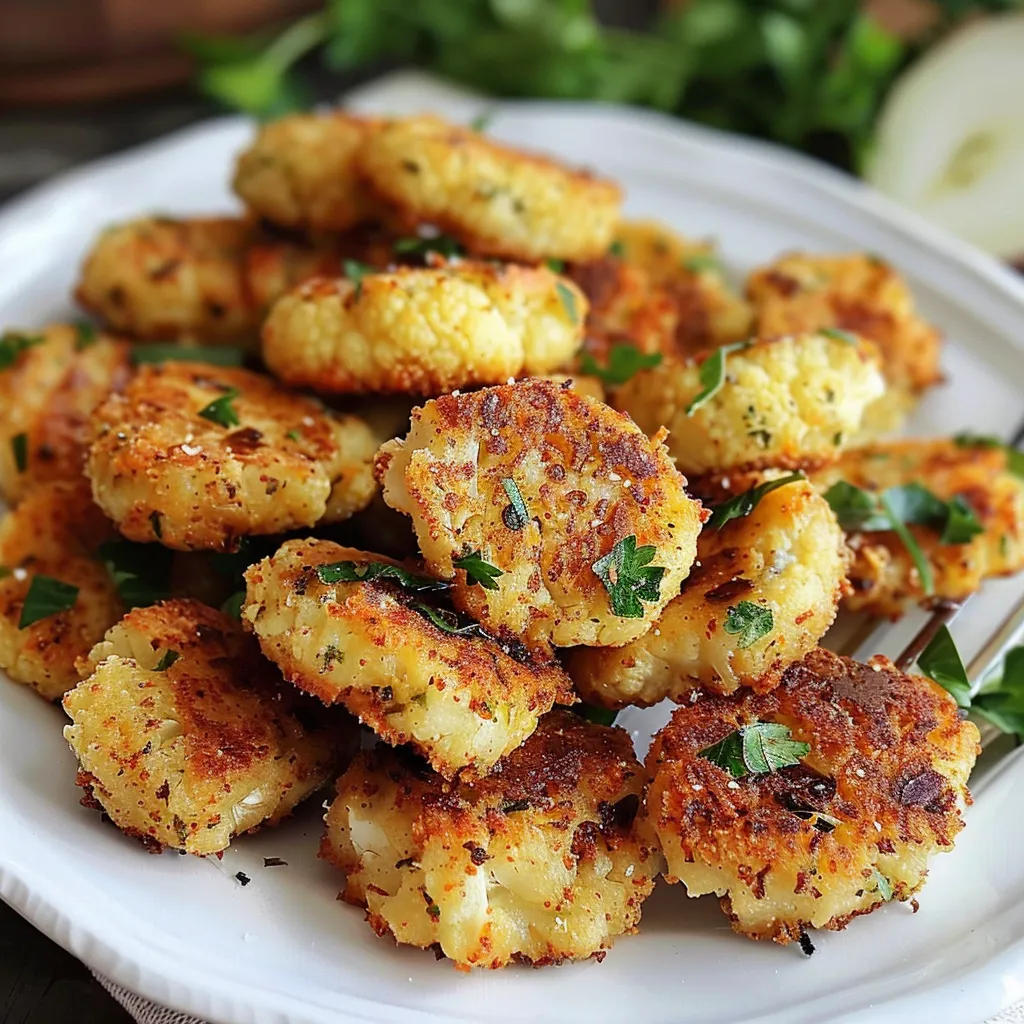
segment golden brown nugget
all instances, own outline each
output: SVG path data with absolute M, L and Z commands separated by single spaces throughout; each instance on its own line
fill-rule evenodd
M 357 173 L 356 156 L 375 125 L 373 121 L 339 111 L 325 113 L 294 114 L 260 127 L 252 144 L 238 156 L 232 186 L 251 213 L 283 227 L 316 231 L 344 231 L 364 221 L 374 219 L 379 211 L 369 191 Z
M 98 552 L 100 544 L 115 537 L 113 527 L 92 501 L 86 481 L 44 483 L 31 490 L 16 509 L 5 514 L 0 522 L 0 666 L 13 681 L 31 686 L 47 701 L 57 700 L 82 678 L 75 661 L 87 654 L 124 610 L 114 584 Z
M 73 722 L 63 732 L 81 765 L 77 783 L 87 792 L 82 802 L 105 812 L 118 828 L 156 853 L 166 847 L 200 855 L 218 853 L 237 835 L 281 820 L 328 779 L 354 745 L 355 724 L 318 725 L 323 713 L 314 703 L 285 685 L 234 620 L 193 600 L 175 600 L 132 611 L 113 627 L 91 654 L 92 674 L 64 697 L 64 708 Z
M 679 710 L 656 737 L 646 760 L 647 788 L 640 835 L 658 840 L 667 862 L 666 880 L 684 883 L 689 896 L 716 893 L 735 930 L 749 937 L 790 942 L 812 927 L 840 930 L 855 916 L 868 913 L 890 900 L 909 901 L 925 882 L 929 856 L 951 849 L 970 799 L 966 783 L 980 747 L 977 727 L 961 718 L 954 699 L 930 679 L 902 674 L 880 656 L 866 665 L 818 649 L 785 671 L 781 686 L 768 694 L 705 698 Z
M 584 701 L 606 707 L 649 706 L 668 698 L 682 704 L 700 690 L 728 694 L 745 685 L 764 692 L 777 684 L 782 670 L 812 650 L 834 621 L 851 557 L 830 506 L 801 474 L 758 474 L 750 485 L 762 488 L 762 495 L 749 514 L 718 524 L 727 506 L 721 505 L 698 538 L 696 565 L 650 631 L 626 646 L 611 648 L 579 648 L 571 652 L 565 665 Z
M 500 642 L 430 601 L 444 584 L 423 577 L 393 574 L 397 563 L 377 555 L 318 540 L 287 541 L 275 555 L 247 569 L 242 622 L 258 636 L 264 654 L 279 667 L 289 681 L 328 704 L 341 703 L 389 744 L 410 744 L 448 779 L 459 773 L 484 774 L 528 737 L 554 702 L 573 703 L 571 684 L 560 668 L 515 642 Z
M 847 540 L 855 555 L 850 574 L 851 592 L 845 601 L 850 609 L 897 619 L 912 601 L 960 601 L 978 589 L 985 578 L 1008 575 L 1024 568 L 1024 481 L 1009 468 L 1007 450 L 1000 445 L 942 439 L 883 442 L 847 451 L 836 464 L 814 474 L 814 482 L 824 492 L 841 481 L 877 495 L 888 488 L 921 485 L 943 502 L 961 499 L 981 530 L 964 543 L 943 543 L 943 525 L 907 525 L 930 570 L 934 585 L 930 594 L 910 553 L 894 531 L 850 532 Z
M 885 391 L 876 347 L 868 341 L 819 333 L 742 343 L 681 361 L 664 359 L 658 366 L 639 372 L 615 393 L 614 405 L 630 414 L 640 428 L 650 434 L 667 427 L 669 452 L 682 472 L 699 474 L 744 468 L 792 467 L 833 461 L 860 426 L 866 408 Z M 713 374 L 716 362 L 722 371 Z
M 531 380 L 463 395 L 446 395 L 415 410 L 408 437 L 382 445 L 375 464 L 386 502 L 411 517 L 426 564 L 434 575 L 451 582 L 455 604 L 496 632 L 564 646 L 624 644 L 645 633 L 677 591 L 693 563 L 703 510 L 684 492 L 685 480 L 671 464 L 660 436 L 649 441 L 626 416 L 550 381 Z
M 87 469 L 97 502 L 131 541 L 155 541 L 180 550 L 232 550 L 243 535 L 268 534 L 342 520 L 368 505 L 375 491 L 371 463 L 376 443 L 367 426 L 358 418 L 329 412 L 314 401 L 286 390 L 271 379 L 252 372 L 183 361 L 142 367 L 124 392 L 111 396 L 94 411 Z
M 451 786 L 412 759 L 382 747 L 362 753 L 338 782 L 338 793 L 328 812 L 321 856 L 347 872 L 344 900 L 366 908 L 368 921 L 379 936 L 392 935 L 398 943 L 427 948 L 435 945 L 461 969 L 502 967 L 513 961 L 540 966 L 593 957 L 600 961 L 616 936 L 634 932 L 662 861 L 638 840 L 633 827 L 641 795 L 641 769 L 626 731 L 588 723 L 567 712 L 547 714 L 532 737 L 502 760 L 488 779 Z
M 357 280 L 316 278 L 276 302 L 263 329 L 263 356 L 272 373 L 288 383 L 337 394 L 396 393 L 431 396 L 458 388 L 501 382 L 511 377 L 554 372 L 570 361 L 582 337 L 587 301 L 574 285 L 545 268 L 533 268 L 467 261 L 457 261 L 429 268 L 399 268 L 383 273 L 370 273 Z
M 89 434 L 89 413 L 107 394 L 124 386 L 132 372 L 127 344 L 86 325 L 54 324 L 37 331 L 7 331 L 0 338 L 0 495 L 14 504 L 40 483 L 81 480 Z
M 585 260 L 599 257 L 609 248 L 620 213 L 621 191 L 616 184 L 551 160 L 499 144 L 481 134 L 429 115 L 386 122 L 366 139 L 356 159 L 370 186 L 411 228 L 426 222 L 455 237 L 472 253 L 534 263 L 544 259 Z

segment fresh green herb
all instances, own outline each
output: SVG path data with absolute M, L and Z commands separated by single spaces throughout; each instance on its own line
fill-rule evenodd
M 875 868 L 872 874 L 876 884 L 875 889 L 884 902 L 888 902 L 892 900 L 893 896 L 893 889 L 890 881 Z
M 609 247 L 608 252 L 608 256 L 616 258 L 623 258 L 625 254 L 625 245 L 619 240 L 614 240 Z
M 137 543 L 125 540 L 113 540 L 102 543 L 98 550 L 98 556 L 104 563 L 122 601 L 128 609 L 153 605 L 169 597 L 173 555 L 171 550 L 158 545 Z
M 341 582 L 367 582 L 377 580 L 394 581 L 403 589 L 411 593 L 417 593 L 447 590 L 451 586 L 450 582 L 434 579 L 424 575 L 412 572 L 398 565 L 375 561 L 364 563 L 357 563 L 353 561 L 341 561 L 318 565 L 314 573 L 321 583 L 330 584 Z
M 75 345 L 76 351 L 81 351 L 89 347 L 98 340 L 98 331 L 94 324 L 85 320 L 77 320 L 74 325 L 77 335 Z
M 200 416 L 226 428 L 239 425 L 240 421 L 232 401 L 240 395 L 237 389 L 228 387 L 219 398 L 215 399 L 198 412 Z
M 587 352 L 581 353 L 580 366 L 583 373 L 598 377 L 606 384 L 613 387 L 626 383 L 639 371 L 659 366 L 663 358 L 662 353 L 658 352 L 648 354 L 642 353 L 633 345 L 625 343 L 616 343 L 609 349 L 607 366 L 603 367 L 599 365 L 591 354 Z
M 137 365 L 173 361 L 190 361 L 224 367 L 237 367 L 242 365 L 244 353 L 240 348 L 221 346 L 188 347 L 171 343 L 135 344 L 130 352 L 134 361 Z
M 374 268 L 364 263 L 350 259 L 343 260 L 343 272 L 345 277 L 354 283 L 354 288 L 353 296 L 356 300 L 361 296 L 363 280 L 365 276 L 375 273 Z
M 746 649 L 770 633 L 774 627 L 774 621 L 771 609 L 749 601 L 741 601 L 734 607 L 729 608 L 723 628 L 727 634 L 740 636 L 736 646 L 740 649 Z
M 750 514 L 767 494 L 779 488 L 806 478 L 803 472 L 797 471 L 760 484 L 714 507 L 711 515 L 707 522 L 707 527 L 719 530 L 731 520 L 744 517 Z
M 691 416 L 719 392 L 726 380 L 727 355 L 747 348 L 753 343 L 750 339 L 736 343 L 720 346 L 704 359 L 699 368 L 698 377 L 702 388 L 685 409 L 686 416 Z
M 593 563 L 592 568 L 610 595 L 612 611 L 615 615 L 625 618 L 642 618 L 644 613 L 641 601 L 656 602 L 660 599 L 660 584 L 666 570 L 662 567 L 649 565 L 656 553 L 656 549 L 652 544 L 637 548 L 635 535 L 630 535 L 616 542 L 610 552 Z
M 501 483 L 510 502 L 502 511 L 502 519 L 505 526 L 509 529 L 515 531 L 521 530 L 526 526 L 530 519 L 528 510 L 519 488 L 513 478 L 502 478 Z
M 293 429 L 286 432 L 286 437 L 290 440 L 297 442 L 301 441 L 301 436 L 298 430 Z
M 79 588 L 49 576 L 37 574 L 32 579 L 24 600 L 19 623 L 19 629 L 24 629 L 43 619 L 69 610 L 75 606 L 79 592 Z
M 427 619 L 437 628 L 448 634 L 462 637 L 484 639 L 493 639 L 483 628 L 480 624 L 449 609 L 434 607 L 421 602 L 412 602 L 408 606 Z
M 578 323 L 579 317 L 575 293 L 563 281 L 556 281 L 556 290 L 560 299 L 571 322 L 574 324 Z
M 159 660 L 155 666 L 154 671 L 163 672 L 170 668 L 180 657 L 179 652 L 168 648 Z
M 429 902 L 426 909 L 427 914 L 431 919 L 436 921 L 440 919 L 441 915 L 441 911 L 437 903 Z
M 320 653 L 320 673 L 324 674 L 332 670 L 336 662 L 344 660 L 344 652 L 333 644 L 328 644 Z
M 220 609 L 223 614 L 235 619 L 240 619 L 241 615 L 241 610 L 246 598 L 246 594 L 244 590 L 240 590 L 231 594 L 222 604 Z
M 992 682 L 986 684 L 973 700 L 972 708 L 1002 731 L 1024 738 L 1024 647 L 1017 646 L 1006 654 L 1002 675 Z
M 496 112 L 492 109 L 485 109 L 470 121 L 469 126 L 472 131 L 479 133 L 484 133 L 494 118 Z
M 394 251 L 399 254 L 424 256 L 432 252 L 437 253 L 447 259 L 465 254 L 465 249 L 457 240 L 448 235 L 440 234 L 435 236 L 411 237 L 398 239 L 393 246 Z
M 981 435 L 964 432 L 954 436 L 953 440 L 958 446 L 1002 449 L 1006 454 L 1008 470 L 1017 477 L 1024 478 L 1024 452 L 1017 449 L 990 435 Z
M 26 471 L 28 463 L 28 439 L 25 431 L 12 436 L 10 442 L 12 453 L 18 473 L 22 473 Z
M 565 272 L 566 266 L 565 260 L 560 259 L 550 258 L 545 260 L 545 266 L 553 272 L 557 274 L 561 274 Z
M 735 778 L 768 773 L 797 764 L 811 749 L 810 744 L 792 739 L 791 730 L 786 726 L 778 723 L 764 722 L 754 722 L 728 735 L 712 746 L 698 752 L 698 755 L 726 770 Z
M 0 371 L 6 370 L 15 365 L 21 353 L 32 347 L 42 344 L 44 340 L 43 335 L 31 335 L 15 332 L 5 332 L 0 338 Z
M 497 578 L 504 575 L 504 571 L 483 560 L 480 550 L 470 552 L 458 559 L 453 561 L 453 566 L 466 572 L 467 580 L 467 585 L 471 587 L 477 584 L 488 590 L 498 590 Z
M 686 271 L 697 274 L 708 272 L 717 272 L 721 269 L 717 257 L 710 253 L 702 253 L 689 256 L 683 260 L 683 266 Z
M 940 544 L 960 544 L 967 543 L 978 534 L 984 532 L 984 528 L 967 502 L 962 496 L 956 495 L 947 503 L 945 520 L 940 537 Z
M 971 707 L 971 686 L 965 669 L 951 634 L 947 626 L 943 623 L 918 657 L 917 663 L 922 672 L 948 691 L 956 700 L 958 706 L 965 708 Z
M 901 519 L 892 501 L 891 495 L 884 491 L 879 497 L 880 504 L 890 523 L 891 529 L 896 533 L 915 566 L 919 576 L 923 592 L 927 596 L 934 594 L 934 578 L 931 565 L 907 527 L 905 520 Z
M 584 703 L 578 706 L 574 709 L 576 713 L 585 719 L 596 724 L 607 726 L 611 726 L 615 721 L 618 715 L 618 711 L 607 709 Z
M 855 346 L 858 344 L 858 338 L 850 332 L 838 328 L 826 327 L 821 330 L 821 334 L 831 339 Z

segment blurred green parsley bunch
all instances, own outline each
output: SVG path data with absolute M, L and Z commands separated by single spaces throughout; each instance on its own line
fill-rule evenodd
M 326 0 L 323 10 L 300 19 L 277 34 L 240 38 L 192 38 L 185 43 L 200 63 L 200 89 L 224 105 L 267 119 L 308 105 L 308 96 L 294 68 L 315 51 L 329 69 L 342 71 L 383 58 L 422 66 L 491 95 L 585 99 L 650 106 L 710 125 L 782 142 L 851 169 L 859 169 L 870 147 L 874 118 L 886 91 L 900 70 L 933 41 L 975 11 L 1020 7 L 1024 0 L 934 0 L 929 27 L 910 39 L 897 37 L 856 0 L 682 0 L 665 5 L 646 31 L 630 31 L 599 23 L 589 0 Z

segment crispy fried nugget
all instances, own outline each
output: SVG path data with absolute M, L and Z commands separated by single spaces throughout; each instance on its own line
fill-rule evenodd
M 566 667 L 584 700 L 613 708 L 629 704 L 650 706 L 667 697 L 677 702 L 687 701 L 698 688 L 728 695 L 741 685 L 765 691 L 778 683 L 781 670 L 813 649 L 834 621 L 850 558 L 842 532 L 829 505 L 806 479 L 797 479 L 765 494 L 748 515 L 703 530 L 697 542 L 697 564 L 683 584 L 682 593 L 668 604 L 652 630 L 626 646 L 614 648 L 578 648 L 570 654 Z M 790 479 L 771 472 L 751 481 L 755 485 L 774 479 Z
M 53 324 L 37 332 L 6 332 L 0 340 L 0 346 L 11 346 L 10 352 L 17 350 L 10 365 L 0 369 L 0 493 L 10 502 L 17 502 L 33 487 L 43 482 L 81 480 L 89 436 L 88 421 L 90 412 L 109 392 L 125 385 L 131 372 L 127 343 L 96 332 L 90 325 Z
M 189 361 L 143 366 L 123 393 L 112 395 L 94 411 L 87 470 L 96 500 L 130 540 L 159 542 L 179 550 L 232 549 L 244 534 L 267 534 L 341 520 L 369 504 L 375 490 L 371 462 L 376 445 L 372 433 L 360 419 L 326 411 L 317 402 L 288 391 L 267 377 L 245 370 L 219 368 Z
M 75 661 L 87 653 L 124 611 L 113 582 L 97 552 L 100 544 L 114 537 L 114 529 L 91 500 L 85 480 L 74 482 L 51 482 L 34 487 L 15 510 L 7 513 L 0 522 L 0 665 L 13 681 L 30 685 L 46 700 L 55 701 L 82 678 Z M 43 594 L 32 589 L 37 578 L 50 579 L 77 590 L 70 608 L 47 615 L 21 628 L 24 614 L 34 615 L 47 609 L 45 594 L 53 589 L 52 584 L 35 583 L 44 588 Z M 26 598 L 32 591 L 34 595 L 26 610 Z
M 195 601 L 175 600 L 131 611 L 91 653 L 92 674 L 64 698 L 64 707 L 72 722 L 63 733 L 81 763 L 78 782 L 88 793 L 82 802 L 102 809 L 122 831 L 158 853 L 164 846 L 204 856 L 225 849 L 234 836 L 283 819 L 303 799 L 322 785 L 354 745 L 356 729 L 343 723 L 321 728 L 322 709 L 284 684 L 234 620 Z
M 85 258 L 75 293 L 76 301 L 112 328 L 139 338 L 183 339 L 199 343 L 250 343 L 255 337 L 259 321 L 244 280 L 243 257 L 254 231 L 247 221 L 231 217 L 184 219 L 150 217 L 107 228 Z
M 238 157 L 232 187 L 252 213 L 284 227 L 318 231 L 342 231 L 375 217 L 377 209 L 368 190 L 357 173 L 356 156 L 372 129 L 373 121 L 338 111 L 326 113 L 295 114 L 262 126 L 252 144 Z
M 682 472 L 698 474 L 744 468 L 788 467 L 833 461 L 848 438 L 859 429 L 865 409 L 885 390 L 877 350 L 871 342 L 819 333 L 759 341 L 682 361 L 664 360 L 657 367 L 639 372 L 615 394 L 615 406 L 629 413 L 641 429 L 651 434 L 665 427 L 669 430 L 669 450 Z M 689 414 L 687 410 L 712 384 L 719 385 L 707 399 Z M 724 360 L 721 379 L 710 373 L 709 360 Z
M 457 388 L 500 382 L 515 376 L 552 372 L 567 364 L 581 341 L 587 301 L 573 284 L 546 269 L 460 261 L 429 268 L 402 268 L 363 277 L 360 281 L 318 279 L 307 283 L 277 302 L 263 329 L 263 357 L 274 374 L 286 382 L 332 393 L 401 393 L 430 396 Z
M 369 136 L 358 153 L 358 162 L 372 189 L 413 227 L 425 221 L 456 237 L 473 253 L 531 262 L 547 259 L 586 260 L 601 256 L 609 247 L 619 216 L 622 193 L 616 184 L 551 160 L 498 144 L 479 133 L 428 115 L 386 122 Z
M 361 575 L 370 563 L 387 563 L 391 560 L 322 540 L 287 541 L 276 554 L 246 571 L 246 599 L 242 609 L 242 622 L 258 636 L 264 654 L 278 665 L 288 680 L 327 703 L 341 702 L 389 744 L 411 743 L 447 779 L 464 769 L 483 774 L 533 732 L 538 719 L 557 702 L 573 703 L 570 681 L 558 667 L 526 651 L 520 643 L 501 643 L 452 620 L 452 612 L 438 611 L 423 603 L 430 596 L 404 590 L 392 578 L 323 582 L 334 571 L 317 568 L 346 562 Z
M 455 604 L 497 632 L 561 646 L 623 644 L 643 634 L 677 591 L 692 565 L 701 521 L 701 506 L 685 494 L 685 480 L 673 467 L 659 437 L 650 442 L 626 417 L 570 389 L 547 381 L 530 380 L 464 395 L 446 395 L 414 411 L 410 435 L 382 446 L 375 467 L 388 504 L 411 516 L 425 561 L 435 575 L 452 581 Z M 466 559 L 475 555 L 500 571 L 490 585 L 467 573 Z
M 851 609 L 898 619 L 908 602 L 930 599 L 958 601 L 977 590 L 985 578 L 1010 574 L 1024 568 L 1024 482 L 1007 467 L 1007 451 L 999 446 L 964 444 L 944 439 L 883 442 L 847 451 L 836 464 L 813 475 L 815 483 L 823 492 L 840 480 L 872 492 L 919 483 L 945 502 L 958 496 L 965 500 L 984 530 L 965 544 L 942 544 L 941 529 L 911 524 L 908 528 L 930 566 L 934 580 L 934 593 L 928 596 L 914 561 L 895 532 L 852 533 L 847 540 L 856 555 L 850 573 L 851 592 L 846 603 Z
M 646 762 L 648 785 L 640 834 L 657 836 L 668 863 L 667 880 L 683 882 L 690 897 L 716 892 L 735 930 L 752 938 L 771 938 L 783 943 L 799 938 L 808 926 L 840 930 L 855 916 L 870 912 L 889 899 L 909 901 L 924 883 L 929 855 L 950 849 L 963 824 L 962 811 L 970 799 L 966 784 L 979 748 L 977 727 L 960 717 L 955 701 L 932 680 L 904 675 L 883 657 L 863 665 L 818 649 L 785 671 L 781 686 L 770 693 L 739 698 L 709 697 L 677 710 L 668 726 L 656 736 Z M 748 773 L 757 764 L 756 723 L 775 723 L 790 729 L 793 739 L 811 746 L 798 764 L 761 774 Z M 745 751 L 732 774 L 710 750 L 731 735 L 734 752 Z
M 328 813 L 321 856 L 347 872 L 344 900 L 367 908 L 367 919 L 378 935 L 392 934 L 397 942 L 426 948 L 436 944 L 460 968 L 499 968 L 514 960 L 539 966 L 601 956 L 616 936 L 634 931 L 662 861 L 637 840 L 633 826 L 640 800 L 641 769 L 626 731 L 592 724 L 566 712 L 551 712 L 522 746 L 508 755 L 485 780 L 451 786 L 413 760 L 382 747 L 361 754 L 338 782 L 338 793 Z

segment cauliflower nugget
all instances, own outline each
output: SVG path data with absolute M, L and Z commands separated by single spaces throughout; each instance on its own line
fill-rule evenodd
M 614 648 L 578 648 L 569 655 L 567 669 L 583 699 L 609 708 L 632 704 L 648 706 L 667 698 L 683 703 L 699 688 L 728 695 L 741 685 L 764 691 L 777 684 L 781 670 L 813 649 L 834 621 L 850 557 L 833 511 L 802 475 L 772 475 L 753 481 L 756 488 L 719 507 L 697 541 L 697 562 L 683 586 L 650 631 L 626 646 Z M 739 502 L 752 502 L 761 495 L 750 513 L 721 523 L 722 517 Z
M 588 723 L 567 712 L 551 712 L 523 745 L 503 759 L 486 780 L 452 786 L 410 758 L 382 747 L 361 754 L 338 782 L 338 793 L 328 813 L 321 856 L 347 872 L 344 900 L 367 908 L 367 919 L 378 935 L 392 934 L 397 942 L 427 948 L 435 945 L 460 968 L 499 968 L 514 960 L 538 966 L 602 956 L 616 935 L 633 932 L 662 861 L 636 838 L 633 825 L 640 801 L 642 771 L 626 731 Z
M 693 563 L 702 510 L 684 491 L 685 479 L 673 467 L 659 436 L 650 442 L 627 418 L 606 406 L 549 381 L 529 380 L 465 395 L 445 395 L 414 411 L 410 435 L 381 446 L 376 467 L 386 503 L 411 517 L 425 561 L 434 574 L 452 582 L 454 603 L 498 633 L 564 646 L 624 644 L 643 634 L 678 590 Z
M 230 217 L 186 219 L 150 217 L 111 227 L 100 236 L 85 259 L 75 293 L 76 301 L 112 328 L 138 338 L 184 340 L 200 343 L 250 343 L 256 336 L 259 320 L 244 281 L 243 258 L 254 229 L 247 221 Z
M 355 157 L 372 129 L 373 121 L 333 110 L 328 113 L 295 114 L 262 126 L 251 146 L 238 157 L 232 187 L 254 215 L 288 228 L 319 231 L 343 231 L 374 216 L 376 212 L 372 197 L 357 173 Z
M 1011 574 L 1024 567 L 1024 481 L 1008 468 L 1008 453 L 1004 446 L 982 439 L 977 443 L 945 439 L 883 442 L 847 451 L 836 464 L 813 475 L 816 484 L 837 506 L 854 555 L 847 606 L 855 610 L 898 619 L 908 601 L 961 600 L 979 588 L 984 578 Z M 926 562 L 932 578 L 930 592 L 913 557 L 895 532 L 882 529 L 866 531 L 845 518 L 857 511 L 846 506 L 847 485 L 863 490 L 870 501 L 891 487 L 890 495 L 902 508 L 901 493 L 914 502 L 906 525 Z M 949 520 L 967 516 L 959 527 Z
M 265 655 L 278 665 L 288 680 L 327 703 L 340 702 L 390 744 L 412 744 L 443 776 L 450 778 L 465 768 L 482 775 L 533 732 L 538 719 L 557 702 L 570 703 L 575 699 L 568 679 L 558 667 L 514 642 L 500 642 L 441 606 L 427 602 L 444 588 L 444 583 L 399 570 L 391 560 L 326 541 L 287 541 L 275 555 L 249 568 L 241 621 L 257 635 Z
M 0 665 L 14 681 L 32 686 L 45 700 L 56 700 L 83 678 L 75 666 L 124 611 L 114 583 L 98 553 L 100 544 L 115 537 L 112 526 L 92 502 L 84 479 L 77 482 L 52 482 L 35 487 L 14 511 L 8 512 L 0 522 Z
M 193 600 L 175 600 L 131 611 L 91 653 L 92 674 L 64 697 L 64 707 L 72 722 L 63 733 L 82 765 L 77 781 L 87 794 L 82 803 L 102 809 L 121 830 L 156 852 L 166 847 L 204 856 L 225 849 L 233 837 L 266 823 L 275 824 L 327 780 L 354 744 L 355 726 L 320 727 L 323 710 L 285 685 L 234 620 Z
M 425 221 L 456 238 L 475 254 L 533 262 L 549 258 L 581 261 L 598 257 L 608 249 L 620 214 L 621 191 L 616 184 L 551 160 L 501 145 L 479 133 L 428 115 L 386 122 L 366 139 L 356 159 L 371 188 L 413 227 Z
M 294 394 L 262 375 L 239 369 L 224 369 L 198 363 L 175 362 L 142 367 L 123 393 L 112 395 L 94 411 L 87 469 L 97 502 L 131 541 L 159 541 L 170 548 L 232 550 L 243 535 L 277 533 L 322 522 L 340 521 L 369 504 L 375 491 L 371 463 L 376 444 L 368 427 L 355 417 L 328 412 L 313 400 Z
M 735 930 L 752 938 L 771 938 L 783 943 L 800 938 L 807 927 L 841 930 L 856 915 L 868 913 L 890 899 L 908 901 L 923 886 L 930 854 L 951 849 L 969 798 L 967 780 L 980 747 L 977 727 L 961 718 L 954 699 L 931 680 L 902 674 L 884 657 L 864 665 L 819 649 L 785 670 L 781 685 L 769 693 L 738 698 L 707 697 L 679 710 L 655 739 L 646 761 L 647 787 L 640 834 L 657 836 L 668 865 L 666 879 L 685 884 L 689 896 L 716 893 Z
M 81 480 L 89 436 L 89 413 L 110 391 L 123 387 L 132 372 L 126 343 L 98 333 L 89 324 L 49 326 L 38 332 L 6 332 L 0 339 L 0 494 L 14 503 L 40 482 Z
M 865 409 L 885 390 L 874 344 L 849 336 L 823 333 L 739 343 L 685 361 L 665 360 L 655 367 L 638 373 L 615 394 L 615 406 L 629 413 L 641 429 L 652 435 L 664 426 L 669 432 L 668 449 L 682 472 L 699 474 L 744 468 L 788 467 L 833 461 L 849 437 L 859 429 Z
M 581 340 L 587 301 L 575 286 L 547 269 L 460 261 L 429 268 L 401 268 L 385 273 L 370 273 L 358 280 L 311 280 L 276 303 L 263 329 L 263 356 L 269 368 L 283 381 L 329 393 L 405 393 L 430 396 L 457 388 L 500 382 L 512 377 L 553 372 L 568 364 Z

